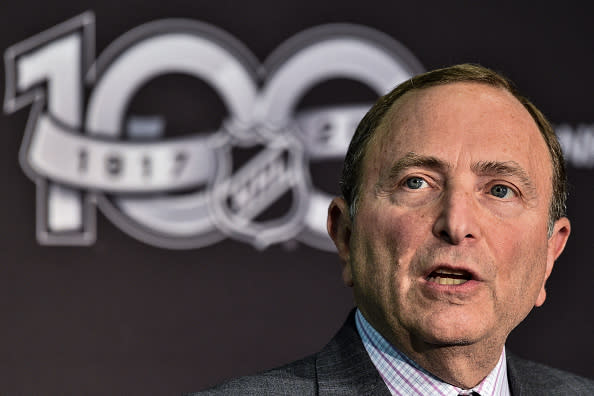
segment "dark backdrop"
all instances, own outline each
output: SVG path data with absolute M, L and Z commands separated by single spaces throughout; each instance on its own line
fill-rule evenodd
M 229 377 L 250 373 L 313 353 L 329 340 L 353 305 L 350 290 L 342 286 L 338 257 L 298 242 L 276 244 L 262 251 L 231 238 L 201 249 L 173 250 L 152 247 L 124 233 L 98 212 L 96 244 L 84 247 L 47 247 L 35 241 L 35 186 L 19 167 L 18 154 L 30 107 L 0 117 L 0 171 L 2 175 L 0 294 L 0 394 L 174 394 L 201 389 Z M 594 267 L 591 229 L 593 221 L 594 112 L 591 93 L 594 86 L 594 25 L 588 10 L 570 2 L 529 2 L 506 6 L 503 2 L 315 1 L 284 2 L 280 1 L 116 1 L 86 2 L 66 0 L 43 2 L 24 0 L 3 3 L 0 15 L 0 50 L 4 49 L 87 10 L 95 12 L 97 55 L 121 34 L 145 22 L 168 17 L 181 17 L 207 22 L 238 38 L 261 61 L 288 38 L 307 28 L 331 22 L 347 22 L 370 26 L 391 36 L 408 48 L 427 69 L 462 62 L 476 62 L 507 73 L 556 125 L 565 124 L 570 184 L 569 215 L 572 221 L 572 236 L 548 283 L 548 301 L 513 332 L 507 345 L 517 354 L 593 378 L 594 320 L 592 315 Z

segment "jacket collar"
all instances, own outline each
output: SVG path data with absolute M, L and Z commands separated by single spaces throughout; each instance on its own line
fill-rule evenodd
M 319 395 L 354 394 L 369 394 L 390 396 L 390 392 L 369 357 L 356 328 L 355 319 L 355 309 L 349 315 L 343 326 L 330 342 L 316 355 L 316 370 Z

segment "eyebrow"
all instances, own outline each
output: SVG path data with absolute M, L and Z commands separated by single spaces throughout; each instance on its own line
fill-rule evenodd
M 437 171 L 444 172 L 452 167 L 449 163 L 433 156 L 420 155 L 413 152 L 409 152 L 394 163 L 386 173 L 376 184 L 375 188 L 378 193 L 381 191 L 388 192 L 393 188 L 395 179 L 401 174 L 403 170 L 414 167 L 430 169 Z M 479 176 L 506 177 L 512 177 L 517 179 L 528 195 L 534 195 L 536 191 L 535 185 L 527 173 L 517 161 L 480 161 L 471 165 L 472 172 Z
M 451 167 L 448 163 L 433 156 L 420 155 L 413 152 L 409 152 L 401 158 L 390 168 L 389 175 L 390 178 L 398 175 L 402 170 L 413 167 L 422 167 L 437 170 L 446 170 Z

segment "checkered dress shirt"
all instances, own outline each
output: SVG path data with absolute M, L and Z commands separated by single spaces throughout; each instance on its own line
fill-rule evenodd
M 511 396 L 507 378 L 507 369 L 504 349 L 496 366 L 485 379 L 474 388 L 467 390 L 462 389 L 442 381 L 425 370 L 399 351 L 387 341 L 370 325 L 357 308 L 356 317 L 356 325 L 369 356 L 386 384 L 392 395 L 408 396 L 413 395 L 423 396 L 432 395 L 452 396 L 478 394 L 482 396 Z

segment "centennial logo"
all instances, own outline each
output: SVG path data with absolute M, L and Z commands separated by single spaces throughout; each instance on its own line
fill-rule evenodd
M 423 69 L 410 51 L 384 34 L 362 26 L 335 24 L 311 28 L 287 40 L 261 64 L 242 43 L 219 29 L 197 21 L 165 19 L 140 26 L 119 37 L 95 59 L 94 48 L 95 17 L 89 11 L 7 49 L 5 55 L 7 79 L 4 108 L 8 114 L 31 104 L 31 110 L 20 154 L 21 166 L 37 186 L 37 239 L 42 244 L 92 244 L 96 237 L 96 207 L 125 232 L 151 245 L 179 249 L 204 247 L 229 236 L 260 248 L 294 239 L 322 250 L 334 249 L 325 231 L 325 215 L 331 196 L 313 183 L 309 163 L 318 159 L 343 157 L 357 122 L 372 103 L 320 107 L 307 111 L 298 111 L 297 104 L 314 85 L 335 78 L 355 80 L 380 95 Z M 179 73 L 202 81 L 214 90 L 226 108 L 227 116 L 215 130 L 197 131 L 193 134 L 167 138 L 159 135 L 159 119 L 126 119 L 126 110 L 138 90 L 157 77 Z M 271 217 L 261 215 L 287 195 L 289 202 L 281 213 Z M 234 151 L 238 148 L 252 150 L 252 154 L 240 164 Z

